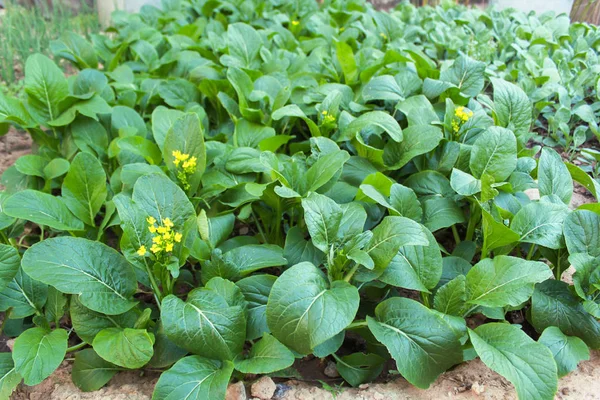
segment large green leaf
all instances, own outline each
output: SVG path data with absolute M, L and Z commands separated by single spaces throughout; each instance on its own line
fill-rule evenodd
M 570 254 L 585 253 L 593 257 L 600 257 L 600 231 L 598 228 L 600 225 L 600 215 L 591 211 L 585 210 L 578 210 L 569 214 L 565 220 L 563 228 L 565 241 Z
M 21 263 L 21 260 L 18 252 L 16 248 L 12 246 L 8 245 L 0 244 L 0 292 L 2 292 L 13 280 L 17 274 Z
M 573 181 L 565 164 L 558 153 L 552 149 L 545 147 L 542 151 L 539 161 L 538 168 L 538 183 L 540 196 L 551 195 L 557 195 L 565 204 L 569 205 L 573 192 Z
M 106 200 L 107 194 L 106 175 L 100 161 L 95 157 L 89 153 L 81 152 L 75 158 L 71 164 L 69 171 L 65 177 L 62 187 L 62 193 L 65 204 L 73 214 L 90 226 L 95 226 L 95 217 Z
M 222 362 L 211 360 L 198 356 L 188 356 L 177 362 L 173 367 L 162 374 L 157 383 L 152 398 L 154 400 L 222 400 L 225 398 L 227 387 L 233 371 L 233 363 L 228 361 Z
M 13 352 L 13 358 L 15 365 L 15 370 L 23 377 L 25 384 L 31 386 L 39 384 L 51 374 L 62 362 L 66 353 L 68 334 L 66 330 L 62 329 L 58 329 L 51 331 L 39 327 L 29 329 L 23 333 L 15 340 Z
M 20 375 L 16 371 L 14 366 L 14 362 L 11 353 L 0 353 L 0 398 L 5 399 L 9 399 L 12 393 L 16 388 L 22 379 Z
M 247 302 L 247 340 L 253 340 L 259 338 L 265 333 L 270 332 L 267 323 L 266 311 L 269 295 L 272 287 L 277 278 L 275 276 L 263 274 L 264 275 L 255 275 L 239 280 L 236 284 L 242 292 Z
M 90 310 L 79 301 L 79 296 L 71 296 L 69 312 L 72 325 L 78 337 L 87 343 L 92 344 L 95 337 L 99 332 L 106 328 L 116 327 L 117 328 L 133 328 L 138 316 L 135 308 L 119 315 L 106 315 L 102 313 Z
M 397 254 L 392 260 L 379 279 L 384 282 L 391 285 L 408 289 L 429 293 L 438 283 L 442 273 L 442 256 L 437 242 L 431 231 L 423 230 L 428 239 L 430 245 L 422 246 L 404 246 L 399 249 Z
M 452 366 L 462 361 L 462 351 L 460 343 L 452 329 L 438 314 L 415 301 L 405 298 L 396 297 L 384 301 L 375 308 L 375 318 L 368 316 L 367 320 L 369 328 L 377 340 L 385 345 L 396 362 L 398 370 L 411 384 L 424 389 L 430 386 L 438 376 Z
M 466 286 L 468 297 L 468 302 L 472 304 L 490 307 L 518 306 L 529 298 L 532 294 L 536 283 L 541 282 L 552 277 L 552 273 L 549 267 L 544 263 L 536 261 L 529 261 L 516 257 L 500 255 L 491 259 L 487 258 L 480 261 L 469 271 L 466 277 Z
M 302 354 L 309 354 L 313 348 L 324 342 L 337 334 L 349 325 L 355 317 L 359 304 L 359 298 L 358 289 L 344 281 L 334 281 L 330 286 L 321 271 L 312 264 L 305 262 L 296 265 L 288 269 L 276 280 L 271 290 L 267 306 L 267 323 L 273 335 L 280 341 L 287 346 Z
M 548 347 L 552 353 L 557 365 L 558 376 L 562 377 L 575 370 L 580 361 L 588 360 L 590 356 L 588 347 L 580 338 L 566 335 L 562 333 L 560 329 L 554 326 L 550 326 L 544 330 L 538 341 Z
M 355 387 L 363 383 L 372 381 L 378 377 L 383 370 L 385 359 L 376 354 L 354 353 L 343 357 L 336 358 L 337 363 L 336 364 L 338 372 L 346 382 Z
M 513 131 L 516 136 L 523 142 L 527 142 L 530 127 L 532 120 L 532 105 L 530 100 L 526 93 L 519 87 L 502 79 L 495 78 L 491 78 L 494 91 L 494 108 L 496 120 L 499 125 L 507 128 Z
M 326 253 L 329 251 L 330 246 L 335 243 L 342 218 L 342 208 L 333 200 L 326 196 L 315 193 L 311 193 L 308 197 L 302 199 L 302 206 L 304 210 L 304 218 L 314 246 Z
M 175 159 L 173 152 L 178 151 L 182 153 L 196 158 L 196 167 L 193 173 L 187 176 L 187 181 L 190 193 L 195 193 L 200 183 L 201 178 L 206 168 L 206 153 L 203 128 L 198 115 L 194 113 L 187 113 L 182 117 L 175 121 L 166 135 L 162 152 L 166 165 L 175 177 L 181 171 L 182 165 L 176 166 L 174 163 Z
M 89 392 L 98 390 L 104 386 L 113 376 L 123 369 L 108 362 L 96 354 L 95 350 L 87 348 L 76 353 L 72 369 L 72 379 L 74 384 L 80 389 L 85 392 Z
M 478 136 L 471 151 L 469 166 L 473 175 L 479 179 L 485 174 L 492 176 L 496 182 L 502 182 L 508 178 L 515 169 L 517 164 L 517 144 L 516 139 L 513 133 L 506 129 L 498 127 L 490 127 Z
M 97 354 L 105 360 L 113 364 L 130 369 L 138 369 L 144 367 L 152 357 L 153 353 L 154 336 L 148 333 L 145 329 L 117 328 L 105 328 L 96 335 L 93 341 L 93 347 Z
M 136 304 L 131 298 L 138 288 L 133 268 L 119 252 L 101 243 L 74 237 L 58 237 L 45 240 L 36 244 L 26 251 L 23 257 L 22 266 L 25 272 L 33 278 L 39 281 L 53 286 L 63 293 L 79 294 L 79 298 L 83 305 L 93 310 L 110 315 L 120 314 L 130 309 Z
M 408 163 L 416 156 L 427 153 L 436 148 L 442 138 L 442 131 L 437 127 L 429 125 L 412 125 L 402 131 L 403 137 L 401 142 L 390 141 L 384 148 L 383 160 L 387 168 L 391 170 L 395 170 L 399 169 Z
M 59 114 L 59 103 L 68 96 L 69 92 L 68 84 L 64 74 L 56 64 L 46 56 L 38 53 L 29 57 L 25 65 L 25 80 L 24 87 L 27 94 L 28 102 L 35 114 L 39 116 L 37 119 L 43 123 L 55 119 Z
M 518 327 L 502 323 L 487 323 L 474 330 L 469 330 L 470 339 L 477 354 L 488 367 L 506 378 L 515 386 L 519 399 L 528 399 L 552 400 L 557 390 L 557 368 L 550 350 L 545 346 L 532 340 L 529 336 Z
M 293 353 L 270 334 L 265 333 L 261 339 L 253 345 L 248 354 L 247 358 L 239 357 L 234 361 L 235 369 L 243 373 L 260 374 L 266 374 L 281 370 L 289 367 L 293 364 L 295 359 Z
M 541 201 L 539 202 L 533 202 L 521 208 L 514 217 L 510 227 L 510 229 L 520 235 L 519 241 L 536 244 L 553 249 L 557 249 L 564 247 L 563 232 L 563 223 L 568 214 L 568 208 L 563 204 Z
M 260 36 L 254 28 L 249 25 L 242 23 L 233 23 L 228 26 L 227 33 L 227 39 L 229 55 L 221 57 L 221 61 L 224 65 L 232 67 L 251 68 L 255 61 L 262 46 L 262 41 Z
M 487 252 L 497 248 L 518 242 L 520 238 L 519 234 L 513 231 L 503 223 L 496 221 L 492 215 L 486 210 L 482 208 L 482 230 L 484 242 L 482 250 L 482 256 L 486 258 Z
M 11 318 L 22 318 L 30 316 L 37 313 L 41 313 L 43 307 L 46 303 L 48 295 L 48 286 L 32 278 L 24 272 L 22 268 L 19 268 L 15 276 L 4 289 L 0 294 L 0 311 L 6 311 L 11 310 L 10 315 Z
M 464 275 L 458 275 L 458 276 L 446 283 L 437 290 L 434 300 L 434 308 L 438 311 L 444 314 L 458 316 L 462 317 L 465 304 L 467 299 L 466 292 L 466 279 Z
M 241 352 L 246 336 L 246 320 L 245 309 L 241 306 L 235 304 L 216 291 L 209 288 L 199 288 L 189 292 L 186 303 L 172 294 L 163 299 L 161 314 L 163 326 L 167 337 L 177 345 L 193 353 L 202 355 L 213 359 L 228 360 L 233 360 L 237 354 Z
M 3 212 L 7 215 L 16 218 L 23 219 L 58 230 L 71 231 L 76 231 L 85 229 L 83 223 L 70 212 L 62 198 L 53 196 L 42 192 L 28 189 L 14 194 L 5 201 Z
M 540 332 L 551 326 L 556 326 L 566 335 L 579 337 L 592 349 L 600 349 L 600 323 L 591 315 L 587 312 L 577 298 L 573 295 L 569 289 L 569 285 L 564 282 L 552 280 L 549 280 L 540 284 L 536 285 L 532 298 L 531 313 L 531 322 L 535 329 Z

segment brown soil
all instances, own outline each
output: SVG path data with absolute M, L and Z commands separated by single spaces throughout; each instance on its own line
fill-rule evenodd
M 16 159 L 23 155 L 31 152 L 32 141 L 29 133 L 19 132 L 12 127 L 6 135 L 0 137 L 0 176 L 8 168 L 13 165 Z

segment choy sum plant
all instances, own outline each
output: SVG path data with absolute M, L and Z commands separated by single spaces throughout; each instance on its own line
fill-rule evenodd
M 418 9 L 402 4 L 389 13 L 375 11 L 363 1 L 311 1 L 163 1 L 161 9 L 146 5 L 139 14 L 115 13 L 109 35 L 96 35 L 91 42 L 72 34 L 53 44 L 56 60 L 67 60 L 81 71 L 67 79 L 52 59 L 34 54 L 26 63 L 23 97 L 0 97 L 0 127 L 15 126 L 28 132 L 35 142 L 33 154 L 23 156 L 2 175 L 0 198 L 0 310 L 4 312 L 3 334 L 16 338 L 13 353 L 0 353 L 0 398 L 8 398 L 18 384 L 38 385 L 67 358 L 73 358 L 72 381 L 85 392 L 99 389 L 120 371 L 145 368 L 162 371 L 153 399 L 224 399 L 228 382 L 257 375 L 288 376 L 307 354 L 334 361 L 343 380 L 353 387 L 376 379 L 390 364 L 413 385 L 426 389 L 445 370 L 476 357 L 513 384 L 520 399 L 553 399 L 559 379 L 600 346 L 600 208 L 597 203 L 570 206 L 575 183 L 597 198 L 600 186 L 595 179 L 551 147 L 590 143 L 597 131 L 600 30 L 592 25 L 570 24 L 566 16 L 528 16 L 510 11 L 489 13 L 453 5 Z M 572 283 L 561 279 L 572 265 Z

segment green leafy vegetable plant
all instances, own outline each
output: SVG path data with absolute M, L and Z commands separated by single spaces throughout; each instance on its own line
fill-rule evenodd
M 224 399 L 229 381 L 259 374 L 288 374 L 307 354 L 334 361 L 342 378 L 353 387 L 378 378 L 390 358 L 401 375 L 418 388 L 428 388 L 445 370 L 476 357 L 510 381 L 521 399 L 553 399 L 559 377 L 569 373 L 600 344 L 600 207 L 594 202 L 576 207 L 570 203 L 577 184 L 597 198 L 600 188 L 593 171 L 570 162 L 570 150 L 597 136 L 598 92 L 597 75 L 600 32 L 594 25 L 570 24 L 566 16 L 526 16 L 515 12 L 482 11 L 453 5 L 416 9 L 404 3 L 389 13 L 376 11 L 361 1 L 316 1 L 164 1 L 161 9 L 146 5 L 139 14 L 114 13 L 110 36 L 94 35 L 91 42 L 72 34 L 53 44 L 54 57 L 70 61 L 80 72 L 67 78 L 50 58 L 36 53 L 26 63 L 23 99 L 0 95 L 0 126 L 15 125 L 31 134 L 36 147 L 2 174 L 0 198 L 0 310 L 5 311 L 4 334 L 16 337 L 13 354 L 0 354 L 0 397 L 7 398 L 21 380 L 28 385 L 40 384 L 66 357 L 73 358 L 73 382 L 85 392 L 100 389 L 119 371 L 146 368 L 163 371 L 154 391 L 154 399 Z M 574 269 L 572 284 L 560 280 L 571 265 Z M 566 147 L 566 161 L 553 147 Z

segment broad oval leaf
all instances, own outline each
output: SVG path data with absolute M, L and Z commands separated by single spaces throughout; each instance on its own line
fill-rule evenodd
M 368 316 L 367 320 L 369 328 L 377 340 L 385 345 L 396 362 L 398 370 L 411 384 L 423 389 L 428 388 L 438 376 L 454 365 L 462 362 L 462 351 L 460 343 L 451 327 L 437 314 L 414 300 L 395 297 L 384 301 L 375 308 L 375 318 Z
M 11 283 L 17 274 L 20 266 L 21 262 L 18 251 L 15 247 L 8 245 L 0 244 L 0 293 Z
M 6 399 L 10 398 L 12 393 L 16 388 L 23 378 L 17 373 L 14 366 L 14 362 L 11 353 L 0 353 L 0 398 Z
M 237 357 L 234 362 L 235 369 L 243 373 L 260 374 L 266 374 L 281 370 L 289 367 L 294 363 L 295 359 L 294 355 L 287 347 L 282 344 L 270 334 L 264 334 L 261 340 L 255 343 L 249 352 L 247 358 Z
M 68 334 L 66 330 L 62 329 L 58 329 L 51 331 L 39 327 L 29 329 L 23 333 L 15 340 L 13 352 L 13 358 L 15 365 L 15 370 L 23 377 L 25 384 L 32 386 L 40 383 L 56 370 L 63 360 L 66 353 Z
M 93 341 L 93 347 L 97 354 L 105 360 L 111 363 L 125 368 L 132 369 L 142 368 L 152 358 L 153 352 L 154 336 L 148 333 L 145 329 L 117 328 L 106 328 L 99 332 L 95 337 Z
M 3 211 L 6 215 L 16 218 L 24 219 L 32 222 L 58 230 L 69 231 L 77 231 L 85 229 L 83 223 L 70 212 L 62 198 L 34 190 L 27 189 L 23 191 L 15 193 L 4 202 Z
M 521 242 L 531 243 L 546 247 L 553 249 L 557 249 L 564 247 L 563 232 L 563 224 L 568 214 L 568 208 L 563 204 L 540 201 L 541 202 L 533 202 L 520 209 L 514 217 L 511 223 L 510 229 L 518 234 Z
M 227 387 L 233 371 L 233 365 L 230 361 L 221 362 L 212 360 L 198 356 L 189 356 L 180 360 L 172 367 L 161 375 L 155 387 L 152 398 L 154 400 L 223 400 L 226 395 Z
M 24 271 L 34 279 L 53 286 L 63 293 L 78 294 L 82 304 L 94 311 L 110 315 L 121 314 L 132 308 L 136 303 L 131 299 L 137 288 L 137 284 L 133 267 L 115 250 L 99 242 L 94 242 L 83 238 L 67 237 L 58 237 L 45 240 L 36 244 L 26 251 L 23 257 L 22 264 Z
M 557 195 L 565 204 L 569 205 L 573 192 L 573 182 L 568 169 L 558 153 L 551 148 L 545 147 L 542 151 L 539 161 L 538 168 L 538 183 L 540 196 L 551 195 Z
M 590 356 L 589 350 L 585 343 L 580 338 L 563 334 L 559 328 L 552 326 L 545 329 L 538 340 L 539 343 L 543 344 L 550 349 L 557 365 L 558 376 L 562 377 L 575 370 L 580 361 L 588 360 Z
M 273 335 L 280 341 L 287 346 L 302 354 L 308 354 L 317 346 L 337 334 L 349 325 L 355 317 L 359 304 L 359 298 L 358 289 L 344 281 L 334 281 L 330 287 L 322 272 L 312 264 L 305 262 L 296 265 L 288 269 L 277 279 L 272 288 L 267 305 L 267 323 Z
M 85 392 L 90 392 L 98 390 L 111 380 L 115 374 L 122 370 L 122 368 L 108 362 L 96 354 L 93 349 L 87 348 L 76 353 L 72 369 L 72 381 L 78 388 Z
M 536 342 L 518 327 L 503 323 L 490 323 L 479 326 L 476 330 L 469 330 L 469 336 L 477 354 L 488 367 L 506 378 L 515 386 L 519 399 L 530 399 L 553 400 L 557 389 L 557 368 L 550 350 L 542 344 Z
M 485 174 L 492 176 L 496 182 L 502 182 L 508 178 L 515 169 L 517 164 L 517 143 L 514 134 L 509 130 L 498 127 L 491 127 L 479 135 L 473 146 L 470 157 L 470 169 L 474 176 L 479 179 Z

